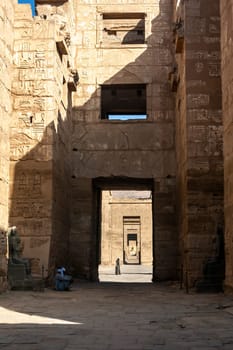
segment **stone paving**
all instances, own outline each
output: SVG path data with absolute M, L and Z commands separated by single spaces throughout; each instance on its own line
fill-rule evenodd
M 126 265 L 122 264 L 120 267 L 121 274 L 119 275 L 115 275 L 115 266 L 107 266 L 99 265 L 99 280 L 102 282 L 112 282 L 125 283 L 129 282 L 142 283 L 148 283 L 152 282 L 152 265 Z
M 79 282 L 75 284 L 70 292 L 58 292 L 48 289 L 43 292 L 10 291 L 0 295 L 0 349 L 19 350 L 98 350 L 220 350 L 233 350 L 233 297 L 220 294 L 187 294 L 175 284 L 130 283 L 95 283 Z

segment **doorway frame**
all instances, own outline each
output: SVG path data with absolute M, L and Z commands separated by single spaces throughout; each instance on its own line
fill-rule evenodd
M 93 194 L 93 210 L 92 235 L 91 258 L 91 280 L 95 281 L 99 281 L 98 270 L 99 265 L 101 261 L 101 222 L 102 218 L 101 205 L 102 200 L 101 198 L 101 194 L 103 190 L 147 190 L 151 191 L 152 197 L 152 268 L 153 272 L 152 281 L 156 280 L 154 279 L 155 268 L 155 236 L 154 213 L 154 178 L 140 178 L 118 177 L 99 177 L 92 180 Z
M 123 216 L 123 264 L 130 265 L 141 265 L 141 217 L 139 216 Z M 139 245 L 138 261 L 139 262 L 127 262 L 126 259 L 126 248 L 128 245 L 129 244 L 125 245 L 125 241 L 127 240 L 127 244 L 128 242 L 128 233 L 127 235 L 127 239 L 126 239 L 125 234 L 125 230 L 128 225 L 130 225 L 131 224 L 127 224 L 126 225 L 125 218 L 131 219 L 133 218 L 137 218 L 139 222 L 137 225 L 140 229 L 139 230 L 139 235 L 137 235 L 137 248 Z M 151 214 L 152 216 L 152 211 Z M 139 241 L 139 244 L 138 243 Z

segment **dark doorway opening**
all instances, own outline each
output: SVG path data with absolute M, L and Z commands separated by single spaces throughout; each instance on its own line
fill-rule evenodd
M 98 178 L 93 181 L 95 196 L 96 194 L 95 209 L 94 232 L 96 244 L 93 253 L 95 256 L 93 270 L 96 274 L 96 279 L 101 282 L 142 283 L 152 282 L 153 278 L 153 264 L 154 248 L 153 244 L 154 240 L 153 223 L 153 181 L 150 179 L 140 179 L 118 178 L 111 179 L 107 178 Z M 117 269 L 120 263 L 120 274 Z

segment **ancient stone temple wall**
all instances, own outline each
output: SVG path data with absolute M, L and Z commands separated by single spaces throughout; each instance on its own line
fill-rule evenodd
M 12 0 L 2 0 L 0 4 L 0 83 L 0 194 L 1 192 L 0 199 L 0 291 L 6 288 L 6 273 L 7 267 L 6 254 L 7 246 L 6 233 L 8 226 L 8 197 L 9 175 L 9 125 L 11 116 L 12 106 L 11 95 L 12 65 L 13 39 L 14 4 L 16 2 Z
M 11 122 L 11 154 L 10 215 L 9 225 L 16 227 L 24 243 L 24 255 L 32 260 L 32 273 L 41 274 L 43 269 L 45 275 L 54 273 L 54 267 L 59 264 L 64 264 L 67 256 L 69 233 L 69 187 L 70 176 L 69 145 L 70 123 L 71 93 L 69 89 L 70 75 L 69 51 L 65 39 L 67 34 L 64 30 L 61 15 L 51 19 L 46 15 L 32 18 L 29 5 L 17 5 L 14 28 L 15 39 L 14 44 L 14 79 L 12 87 L 13 97 L 13 116 Z
M 178 200 L 179 212 L 179 225 L 181 237 L 181 252 L 186 278 L 191 285 L 202 276 L 204 264 L 209 257 L 214 257 L 216 253 L 217 232 L 223 232 L 223 169 L 222 146 L 221 80 L 220 75 L 220 24 L 219 1 L 211 1 L 211 7 L 208 1 L 194 1 L 180 2 L 177 12 L 175 36 L 175 45 L 178 68 L 176 75 L 178 86 L 176 105 L 177 123 L 177 157 L 178 177 L 177 181 L 179 192 Z
M 53 137 L 52 174 L 53 187 L 52 230 L 52 237 L 49 257 L 51 270 L 54 266 L 63 265 L 68 266 L 70 261 L 68 252 L 69 246 L 70 218 L 71 172 L 72 165 L 71 158 L 72 110 L 72 92 L 76 90 L 78 76 L 73 64 L 74 54 L 74 50 L 71 39 L 74 34 L 74 18 L 73 1 L 56 2 L 44 1 L 37 1 L 37 13 L 39 17 L 55 23 L 56 36 L 54 37 L 55 51 L 54 55 L 56 60 L 54 68 L 54 75 L 56 78 L 56 90 L 53 91 L 53 96 L 56 101 L 57 107 L 57 115 L 55 121 L 55 132 Z
M 233 289 L 233 223 L 232 219 L 233 203 L 233 189 L 232 185 L 233 177 L 233 173 L 232 169 L 233 163 L 233 155 L 232 148 L 233 144 L 232 137 L 233 128 L 232 115 L 232 103 L 233 91 L 232 87 L 233 71 L 232 65 L 233 59 L 233 46 L 232 42 L 233 38 L 233 0 L 220 0 L 221 8 L 221 42 L 222 64 L 222 86 L 223 100 L 224 130 L 224 173 L 225 179 L 224 183 L 225 187 L 225 203 L 224 207 L 225 213 L 225 246 L 226 268 L 225 284 L 227 289 Z
M 172 46 L 172 0 L 141 1 L 120 1 L 114 0 L 101 3 L 97 1 L 88 2 L 80 0 L 76 2 L 76 35 L 74 39 L 77 47 L 76 65 L 79 71 L 80 83 L 74 98 L 73 115 L 74 126 L 72 138 L 73 147 L 72 222 L 70 254 L 73 258 L 76 271 L 84 276 L 96 278 L 95 271 L 98 258 L 98 244 L 93 219 L 93 206 L 94 200 L 93 179 L 102 177 L 104 181 L 117 180 L 119 189 L 123 186 L 125 179 L 153 179 L 154 215 L 154 244 L 155 248 L 154 267 L 159 278 L 174 278 L 176 274 L 177 242 L 174 206 L 175 194 L 174 110 L 173 97 L 167 77 L 173 65 Z M 113 121 L 107 118 L 104 108 L 111 108 L 110 99 L 119 94 L 110 89 L 125 86 L 129 87 L 135 85 L 146 90 L 146 108 L 147 120 Z M 130 111 L 145 92 L 138 91 L 138 98 L 133 100 L 128 97 L 130 92 L 123 94 L 120 104 L 115 103 L 116 112 L 124 103 Z M 105 90 L 109 95 L 109 99 L 103 100 Z
M 217 234 L 223 234 L 223 171 L 222 134 L 224 132 L 226 248 L 226 286 L 233 287 L 232 220 L 231 161 L 232 157 L 231 82 L 232 0 L 123 0 L 36 0 L 37 15 L 32 17 L 30 5 L 17 4 L 16 0 L 0 0 L 0 183 L 0 287 L 6 282 L 6 231 L 8 226 L 16 226 L 24 245 L 24 256 L 31 259 L 33 274 L 53 275 L 55 266 L 62 264 L 73 266 L 75 275 L 97 280 L 101 248 L 107 244 L 101 231 L 101 195 L 103 191 L 135 190 L 152 191 L 152 242 L 154 279 L 175 279 L 182 275 L 189 286 L 201 279 L 206 261 L 215 257 L 219 249 Z M 220 2 L 222 27 L 222 89 L 220 63 Z M 224 112 L 224 131 L 222 125 L 222 99 Z M 134 120 L 127 119 L 129 115 L 134 115 Z

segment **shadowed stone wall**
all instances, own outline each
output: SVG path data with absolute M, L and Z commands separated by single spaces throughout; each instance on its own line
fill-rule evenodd
M 176 97 L 176 133 L 178 201 L 177 205 L 179 209 L 179 221 L 181 252 L 185 275 L 191 285 L 202 276 L 203 268 L 207 258 L 215 255 L 215 245 L 218 227 L 223 228 L 223 169 L 222 146 L 221 80 L 220 71 L 220 23 L 219 4 L 218 0 L 210 2 L 203 0 L 180 1 L 180 5 L 176 11 L 176 19 L 177 29 L 175 34 L 176 52 L 176 57 L 178 65 L 177 79 L 178 83 L 178 89 Z M 184 38 L 181 44 L 182 30 Z
M 233 179 L 233 155 L 232 148 L 233 144 L 232 137 L 233 130 L 232 113 L 233 104 L 232 100 L 233 94 L 232 82 L 233 78 L 233 70 L 232 66 L 233 58 L 233 46 L 232 42 L 233 38 L 233 0 L 220 0 L 221 8 L 221 37 L 222 59 L 222 85 L 223 99 L 224 131 L 224 170 L 225 179 L 224 183 L 225 187 L 225 247 L 226 269 L 226 275 L 225 282 L 226 288 L 232 290 L 233 286 L 233 222 L 232 218 L 233 206 L 233 185 L 232 187 Z

